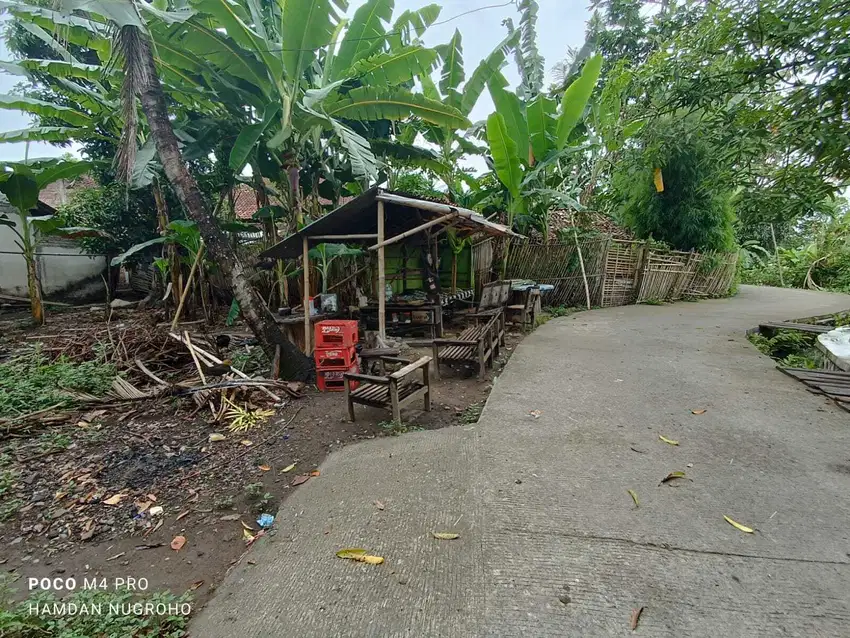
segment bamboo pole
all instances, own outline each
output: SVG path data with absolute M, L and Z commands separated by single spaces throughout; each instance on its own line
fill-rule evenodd
M 774 224 L 772 222 L 770 225 L 771 229 L 772 239 L 774 247 L 774 251 L 779 275 L 781 286 L 785 288 L 784 278 L 780 259 L 778 251 L 778 247 L 775 234 Z
M 189 273 L 185 286 L 183 288 L 178 306 L 171 324 L 171 331 L 175 330 L 180 318 L 182 311 L 188 292 L 191 288 L 194 275 L 200 263 L 205 247 L 203 239 L 201 239 L 200 245 L 194 261 Z
M 378 236 L 378 243 L 369 247 L 368 250 L 379 250 L 386 246 L 402 240 L 410 236 L 434 226 L 445 222 L 458 216 L 457 212 L 453 212 L 429 221 L 402 233 L 391 238 L 385 240 L 381 221 Z M 383 201 L 379 200 L 378 203 L 379 216 L 383 216 Z
M 378 312 L 379 334 L 382 341 L 386 339 L 386 315 L 385 317 L 386 295 L 385 250 L 384 251 L 385 237 L 385 225 L 384 202 L 380 200 L 377 203 L 377 224 L 378 242 L 376 246 L 371 248 L 377 248 L 378 262 Z
M 309 304 L 310 292 L 309 259 L 309 241 L 306 235 L 303 238 L 303 281 L 302 302 L 304 313 L 304 334 L 305 354 L 309 356 L 311 352 L 311 336 L 310 303 Z
M 573 226 L 574 235 L 574 239 L 579 259 L 583 281 L 586 297 L 587 309 L 591 310 L 591 301 L 589 287 L 585 267 L 584 261 L 575 226 Z

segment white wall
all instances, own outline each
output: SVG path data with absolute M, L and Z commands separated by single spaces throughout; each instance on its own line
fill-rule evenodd
M 78 244 L 72 240 L 49 238 L 39 246 L 39 270 L 43 293 L 48 297 L 72 287 L 82 281 L 101 275 L 106 268 L 106 257 L 101 255 L 92 258 L 84 254 Z M 17 236 L 12 229 L 6 226 L 0 226 L 0 293 L 25 297 L 27 296 L 26 264 L 19 248 L 15 243 Z M 17 220 L 17 215 L 13 213 L 9 216 Z

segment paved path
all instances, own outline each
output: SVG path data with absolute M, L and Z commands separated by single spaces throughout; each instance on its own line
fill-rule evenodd
M 237 567 L 192 627 L 197 638 L 384 636 L 400 637 L 627 636 L 631 609 L 645 606 L 636 636 L 850 636 L 850 416 L 780 373 L 746 341 L 743 331 L 763 320 L 796 318 L 850 307 L 850 296 L 744 287 L 737 298 L 661 306 L 632 306 L 583 313 L 548 323 L 522 343 L 497 383 L 478 425 L 377 440 L 345 448 L 327 458 L 320 477 L 300 488 L 281 508 L 278 536 L 250 553 L 256 564 Z M 373 567 L 336 559 L 333 552 L 345 546 L 364 547 L 387 558 L 385 565 Z M 723 520 L 723 514 L 759 529 L 754 535 L 740 533 Z M 659 486 L 660 478 L 682 469 L 694 480 Z M 459 531 L 460 541 L 435 541 L 430 531 Z M 626 489 L 635 490 L 641 505 L 635 510 Z M 681 442 L 676 448 L 659 441 L 659 434 Z

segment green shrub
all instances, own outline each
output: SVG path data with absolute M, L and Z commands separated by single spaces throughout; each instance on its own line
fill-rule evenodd
M 734 249 L 734 224 L 733 191 L 729 186 L 724 166 L 713 147 L 688 130 L 684 120 L 680 122 L 672 118 L 662 118 L 643 134 L 644 143 L 627 151 L 622 161 L 615 168 L 612 177 L 611 203 L 620 218 L 639 238 L 661 240 L 678 250 L 713 250 L 727 252 Z M 654 183 L 654 169 L 661 169 L 664 190 L 658 193 Z
M 73 362 L 63 357 L 51 363 L 37 348 L 28 354 L 20 356 L 0 365 L 0 417 L 13 416 L 43 409 L 57 404 L 61 407 L 70 407 L 75 403 L 74 399 L 62 391 L 82 392 L 101 397 L 109 389 L 117 373 L 114 365 L 96 361 Z

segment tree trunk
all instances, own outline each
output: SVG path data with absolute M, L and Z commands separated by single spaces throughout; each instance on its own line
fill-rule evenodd
M 142 108 L 155 141 L 160 161 L 173 190 L 191 220 L 196 222 L 209 254 L 210 260 L 217 264 L 230 286 L 233 295 L 239 304 L 242 315 L 249 327 L 259 340 L 270 362 L 275 356 L 276 346 L 281 346 L 281 376 L 288 379 L 305 380 L 311 375 L 313 369 L 311 360 L 305 356 L 282 333 L 269 310 L 265 306 L 250 282 L 251 270 L 241 262 L 224 234 L 208 211 L 196 181 L 189 172 L 179 150 L 178 142 L 169 119 L 164 96 L 148 41 L 143 35 L 145 42 L 139 64 L 143 66 L 146 80 L 141 88 L 140 97 Z
M 36 255 L 24 255 L 26 261 L 27 269 L 28 292 L 31 304 L 31 314 L 34 321 L 39 325 L 43 325 L 45 320 L 42 299 L 39 276 L 38 277 Z

